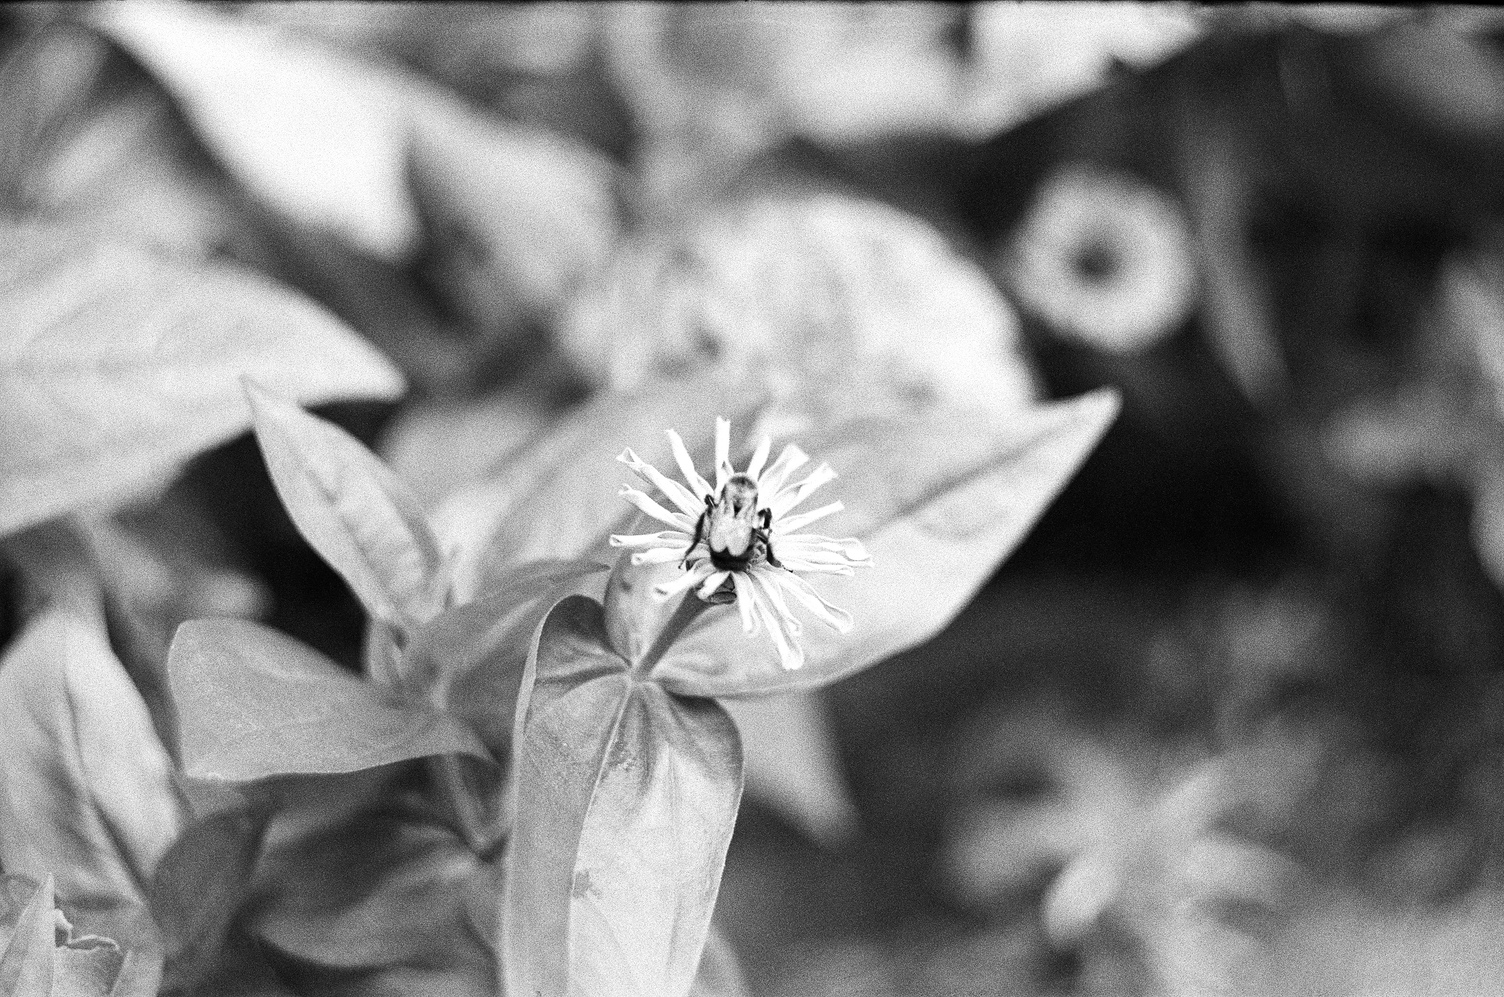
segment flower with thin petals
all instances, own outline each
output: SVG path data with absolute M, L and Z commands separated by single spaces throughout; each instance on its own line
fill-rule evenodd
M 663 474 L 627 449 L 617 458 L 658 490 L 674 508 L 665 507 L 645 492 L 625 485 L 619 493 L 642 512 L 671 528 L 652 534 L 611 536 L 611 546 L 633 548 L 633 565 L 679 563 L 681 575 L 652 589 L 653 596 L 662 602 L 693 588 L 704 602 L 734 600 L 739 610 L 744 631 L 750 636 L 766 628 L 785 670 L 803 665 L 802 624 L 792 611 L 790 598 L 841 634 L 853 626 L 850 614 L 827 603 L 800 574 L 852 575 L 854 567 L 871 565 L 871 559 L 858 539 L 837 539 L 797 531 L 844 508 L 838 501 L 805 512 L 794 512 L 814 491 L 837 476 L 824 462 L 799 481 L 791 479 L 810 459 L 797 445 L 788 445 L 770 465 L 771 438 L 762 438 L 744 471 L 735 471 L 729 460 L 730 422 L 718 417 L 716 424 L 714 486 L 697 472 L 681 437 L 673 430 L 666 431 L 685 485 Z
M 1092 167 L 1076 166 L 1049 177 L 998 262 L 1023 306 L 1045 321 L 1053 332 L 1104 351 L 1128 355 L 1152 346 L 1180 328 L 1196 304 L 1197 278 L 1188 223 L 1178 203 L 1155 188 L 1131 177 Z

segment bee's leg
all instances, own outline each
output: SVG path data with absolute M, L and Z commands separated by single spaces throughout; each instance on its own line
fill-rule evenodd
M 783 567 L 774 553 L 770 537 L 762 530 L 758 530 L 757 535 L 763 546 L 767 563 L 777 568 Z
M 698 518 L 691 540 L 680 565 L 681 569 L 687 568 L 687 560 L 695 548 L 703 539 L 704 526 L 708 517 L 708 512 L 711 505 L 711 499 L 707 497 L 706 501 L 707 511 Z
M 759 511 L 759 519 L 762 530 L 766 531 L 771 529 L 772 514 L 770 508 L 764 508 Z

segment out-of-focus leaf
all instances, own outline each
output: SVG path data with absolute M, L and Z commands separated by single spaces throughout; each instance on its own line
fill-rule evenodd
M 425 509 L 434 510 L 452 493 L 483 478 L 488 471 L 524 446 L 551 422 L 551 407 L 531 398 L 518 398 L 516 392 L 506 391 L 475 400 L 450 403 L 404 405 L 385 429 L 378 453 L 418 498 Z
M 175 753 L 178 727 L 166 676 L 167 653 L 178 625 L 192 618 L 226 616 L 260 618 L 270 609 L 271 594 L 265 585 L 231 560 L 224 539 L 201 506 L 186 500 L 180 489 L 170 489 L 159 501 L 127 509 L 110 518 L 79 518 L 71 521 L 82 533 L 103 585 L 112 642 L 151 712 L 158 736 Z
M 54 981 L 53 953 L 55 933 L 53 878 L 49 874 L 34 891 L 14 923 L 14 929 L 0 958 L 0 992 L 17 997 L 52 997 Z
M 875 563 L 850 577 L 828 576 L 815 583 L 822 597 L 853 614 L 856 626 L 844 636 L 817 624 L 804 629 L 805 665 L 796 672 L 782 671 L 772 641 L 747 638 L 732 607 L 715 607 L 700 616 L 654 668 L 654 676 L 674 692 L 690 695 L 755 695 L 823 685 L 928 639 L 945 626 L 1011 551 L 1083 461 L 1117 413 L 1117 396 L 1106 391 L 1005 415 L 958 411 L 918 418 L 857 420 L 799 440 L 803 448 L 839 470 L 838 494 L 847 508 L 820 523 L 822 534 L 860 538 Z
M 498 888 L 489 868 L 452 831 L 394 807 L 358 814 L 353 820 L 284 842 L 271 851 L 257 880 L 257 896 L 246 914 L 251 932 L 281 953 L 317 965 L 350 969 L 406 965 L 450 969 L 472 966 L 495 977 L 490 946 L 495 924 L 473 924 L 471 910 L 497 910 Z
M 555 135 L 471 119 L 453 118 L 418 119 L 409 164 L 409 179 L 428 238 L 428 273 L 445 300 L 476 327 L 489 335 L 522 333 L 525 322 L 547 321 L 586 276 L 603 263 L 618 228 L 613 191 L 614 169 L 607 157 Z
M 1504 129 L 1504 64 L 1490 44 L 1442 26 L 1403 24 L 1367 36 L 1355 49 L 1357 73 L 1367 92 L 1382 101 L 1391 102 L 1424 128 L 1451 141 L 1484 145 L 1500 153 L 1500 136 Z M 1438 66 L 1446 66 L 1445 86 L 1437 86 Z
M 53 593 L 51 603 L 29 623 L 0 661 L 0 804 L 0 866 L 11 872 L 40 876 L 55 872 L 64 903 L 86 931 L 113 936 L 133 946 L 154 941 L 144 911 L 143 887 L 183 823 L 183 808 L 174 785 L 172 763 L 153 730 L 147 710 L 109 645 L 98 595 L 84 585 Z
M 268 963 L 263 947 L 239 928 L 233 928 L 218 959 L 191 994 L 212 994 L 216 997 L 293 997 L 295 992 Z M 148 997 L 155 997 L 157 992 L 154 988 Z
M 253 274 L 222 265 L 190 265 L 157 257 L 138 247 L 96 241 L 58 227 L 33 222 L 0 225 L 0 312 L 8 316 L 0 340 L 0 422 L 8 428 L 0 443 L 0 533 L 7 533 L 73 509 L 121 497 L 159 480 L 195 454 L 242 431 L 250 421 L 237 378 L 246 373 L 279 393 L 309 404 L 345 397 L 395 397 L 402 389 L 401 378 L 386 360 L 315 305 Z
M 818 691 L 761 699 L 735 699 L 725 704 L 739 731 L 746 761 L 746 793 L 767 802 L 820 844 L 833 847 L 851 838 L 857 829 L 858 815 L 837 754 L 835 740 Z
M 783 194 L 718 207 L 669 228 L 648 229 L 625 245 L 576 298 L 560 325 L 560 344 L 594 381 L 624 391 L 687 369 L 714 367 L 769 384 L 781 399 L 803 407 L 816 423 L 880 406 L 909 409 L 943 405 L 1013 408 L 1037 396 L 1033 375 L 1021 351 L 1017 315 L 980 267 L 958 254 L 932 225 L 889 206 L 846 196 Z
M 515 455 L 494 476 L 452 495 L 434 514 L 435 527 L 446 548 L 452 551 L 455 596 L 463 600 L 499 588 L 510 568 L 534 559 L 583 558 L 612 562 L 616 554 L 606 544 L 607 535 L 627 517 L 628 510 L 617 495 L 625 469 L 613 459 L 627 446 L 652 463 L 671 461 L 671 450 L 663 430 L 676 427 L 692 450 L 707 453 L 716 415 L 745 418 L 761 394 L 712 374 L 659 383 L 632 394 L 600 393 L 561 420 L 553 430 Z
M 167 665 L 182 724 L 181 748 L 184 770 L 194 778 L 243 781 L 281 774 L 348 772 L 425 756 L 462 752 L 487 761 L 491 757 L 473 732 L 447 715 L 345 671 L 311 649 L 267 627 L 243 620 L 198 620 L 182 625 L 173 643 Z
M 1193 9 L 1169 6 L 1085 3 L 1059 9 L 1026 4 L 983 4 L 972 6 L 971 34 L 974 57 L 955 111 L 955 131 L 974 136 L 995 134 L 1078 97 L 1105 83 L 1113 66 L 1120 63 L 1139 68 L 1150 67 L 1195 42 L 1206 30 L 1205 18 Z
M 373 65 L 296 37 L 226 17 L 221 13 L 185 3 L 93 7 L 92 22 L 128 49 L 164 81 L 217 157 L 254 193 L 291 219 L 338 233 L 366 251 L 393 259 L 409 248 L 417 232 L 417 219 L 403 186 L 403 163 L 411 120 L 417 107 L 439 99 L 419 78 Z
M 600 605 L 589 599 L 571 596 L 556 607 L 541 631 L 518 769 L 517 825 L 509 845 L 500 955 L 508 993 L 684 995 L 689 992 L 700 963 L 741 790 L 741 751 L 733 722 L 714 702 L 675 698 L 654 683 L 638 681 L 607 644 Z
M 41 214 L 114 239 L 124 236 L 187 255 L 205 255 L 228 247 L 243 258 L 256 253 L 254 221 L 247 216 L 243 199 L 190 135 L 186 123 L 160 85 L 111 42 L 78 25 L 54 22 L 28 38 L 0 64 L 0 202 L 13 215 Z
M 1256 279 L 1257 270 L 1247 238 L 1248 218 L 1254 194 L 1240 135 L 1235 126 L 1210 113 L 1201 115 L 1201 126 L 1190 130 L 1181 156 L 1188 213 L 1198 239 L 1204 287 L 1205 330 L 1213 350 L 1236 384 L 1252 402 L 1268 405 L 1277 401 L 1290 388 L 1289 373 L 1277 339 L 1268 293 Z
M 260 851 L 268 814 L 254 805 L 241 805 L 207 814 L 189 825 L 159 863 L 147 892 L 152 914 L 165 935 L 167 964 L 166 983 L 168 989 L 192 989 L 212 971 L 243 901 Z
M 302 411 L 298 406 L 247 381 L 256 434 L 277 492 L 304 538 L 344 577 L 371 616 L 409 630 L 430 619 L 443 607 L 448 587 L 441 553 L 423 512 L 408 490 L 374 454 L 339 427 Z

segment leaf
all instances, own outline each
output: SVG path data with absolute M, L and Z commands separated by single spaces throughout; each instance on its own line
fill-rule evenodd
M 446 302 L 485 333 L 520 332 L 524 323 L 548 319 L 586 277 L 603 264 L 616 238 L 615 169 L 608 157 L 555 134 L 468 116 L 418 119 L 408 165 L 409 182 L 428 235 L 428 272 Z
M 169 653 L 169 677 L 182 722 L 181 748 L 184 771 L 193 778 L 244 781 L 284 774 L 349 772 L 425 756 L 460 752 L 488 761 L 490 756 L 474 733 L 448 716 L 349 673 L 303 644 L 260 624 L 228 619 L 191 621 L 180 627 Z
M 691 997 L 747 997 L 750 993 L 734 951 L 722 932 L 712 924 L 696 977 L 690 992 Z
M 804 630 L 805 666 L 796 672 L 781 670 L 772 642 L 761 636 L 746 638 L 734 607 L 715 607 L 705 613 L 671 646 L 652 674 L 673 692 L 697 696 L 759 695 L 824 685 L 929 639 L 946 625 L 1009 554 L 1092 449 L 1117 412 L 1119 402 L 1111 391 L 1100 391 L 1069 401 L 1003 415 L 952 412 L 915 418 L 856 420 L 800 442 L 808 452 L 828 461 L 842 473 L 832 497 L 843 497 L 847 509 L 819 523 L 822 534 L 857 537 L 869 548 L 875 566 L 848 577 L 830 576 L 815 582 L 821 596 L 853 614 L 856 626 L 844 637 L 816 622 Z
M 764 699 L 730 699 L 724 705 L 738 727 L 746 760 L 745 784 L 748 795 L 766 802 L 812 838 L 829 848 L 849 841 L 857 831 L 858 816 L 837 751 L 837 746 L 819 692 L 805 692 Z
M 127 952 L 108 997 L 157 997 L 162 979 L 162 962 L 155 954 L 133 951 Z M 218 992 L 228 997 L 222 990 Z
M 138 57 L 173 92 L 208 147 L 243 184 L 282 215 L 311 227 L 335 232 L 366 251 L 394 260 L 410 247 L 417 233 L 417 217 L 403 187 L 403 166 L 411 119 L 441 100 L 435 88 L 410 75 L 379 67 L 282 32 L 275 32 L 186 3 L 164 3 L 135 8 L 92 8 L 91 22 Z
M 478 398 L 439 402 L 417 400 L 401 407 L 383 429 L 379 455 L 419 499 L 425 509 L 432 510 L 457 489 L 483 479 L 487 471 L 500 464 L 552 423 L 556 415 L 550 402 L 537 393 L 502 390 Z
M 53 955 L 55 928 L 53 879 L 49 874 L 33 893 L 20 914 L 8 944 L 0 958 L 0 992 L 10 997 L 52 997 L 54 977 Z
M 247 803 L 211 813 L 190 824 L 161 860 L 147 891 L 152 913 L 167 939 L 167 989 L 192 989 L 212 971 L 239 911 L 260 851 L 268 817 L 267 811 Z
M 189 134 L 184 120 L 160 85 L 117 46 L 82 26 L 54 20 L 8 51 L 0 70 L 0 204 L 13 216 L 42 215 L 119 239 L 123 236 L 186 255 L 203 256 L 227 248 L 236 253 L 254 252 L 257 235 L 242 198 Z
M 194 455 L 241 432 L 250 422 L 237 379 L 247 373 L 277 392 L 307 404 L 349 397 L 395 397 L 403 386 L 399 375 L 383 358 L 325 311 L 267 280 L 227 265 L 174 262 L 134 246 L 95 240 L 46 223 L 0 222 L 0 313 L 7 317 L 0 339 L 0 455 L 0 535 L 83 506 L 119 499 L 167 476 Z
M 53 997 L 113 997 L 126 956 L 114 941 L 96 936 L 72 938 L 70 929 L 70 939 L 64 944 L 56 945 L 53 950 Z
M 124 953 L 113 939 L 92 935 L 76 936 L 73 927 L 57 907 L 50 874 L 40 883 L 20 875 L 0 875 L 0 986 L 6 995 L 37 994 L 47 997 L 155 997 L 160 961 L 150 952 Z
M 342 429 L 247 381 L 246 393 L 251 405 L 256 435 L 280 498 L 303 536 L 349 584 L 371 616 L 410 629 L 430 619 L 443 607 L 448 588 L 443 556 L 416 498 L 376 456 Z
M 674 698 L 654 683 L 637 681 L 606 644 L 601 605 L 582 596 L 562 601 L 544 623 L 532 667 L 535 674 L 518 765 L 517 822 L 509 848 L 502 922 L 502 961 L 508 993 L 682 995 L 688 993 L 701 960 L 741 790 L 741 752 L 733 722 L 714 702 Z
M 716 416 L 730 414 L 746 420 L 762 393 L 711 374 L 658 383 L 637 393 L 599 393 L 561 420 L 555 429 L 521 451 L 485 482 L 456 492 L 434 514 L 435 527 L 446 547 L 455 552 L 453 565 L 455 593 L 461 599 L 499 588 L 508 569 L 530 560 L 584 558 L 614 563 L 616 553 L 607 546 L 607 536 L 634 513 L 616 495 L 628 476 L 614 457 L 630 446 L 646 460 L 664 462 L 673 459 L 664 429 L 677 428 L 693 452 L 708 452 Z
M 541 561 L 528 563 L 509 572 L 498 592 L 445 611 L 418 631 L 401 659 L 401 678 L 411 688 L 423 691 L 433 703 L 465 719 L 499 760 L 509 757 L 517 696 L 535 631 L 561 595 L 582 578 L 605 569 L 603 565 L 587 561 Z
M 472 925 L 471 908 L 497 910 L 499 888 L 487 866 L 452 831 L 398 806 L 389 805 L 281 844 L 270 853 L 246 920 L 253 933 L 280 953 L 321 966 L 354 969 L 405 965 L 439 968 L 472 967 L 494 978 L 495 970 L 490 945 L 495 925 Z
M 0 868 L 39 877 L 56 870 L 59 894 L 88 933 L 106 934 L 133 944 L 151 941 L 152 928 L 144 919 L 143 886 L 182 826 L 183 809 L 175 787 L 171 761 L 154 732 L 145 706 L 109 646 L 97 593 L 76 591 L 55 600 L 28 624 L 0 661 L 0 811 Z

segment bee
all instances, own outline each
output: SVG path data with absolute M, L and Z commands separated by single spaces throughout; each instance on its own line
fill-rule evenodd
M 692 551 L 703 541 L 707 547 L 712 564 L 719 570 L 743 569 L 760 557 L 775 567 L 781 567 L 772 549 L 770 533 L 772 518 L 771 510 L 758 507 L 758 489 L 755 481 L 745 473 L 735 473 L 727 480 L 718 497 L 706 496 L 706 507 L 697 522 L 688 550 Z

